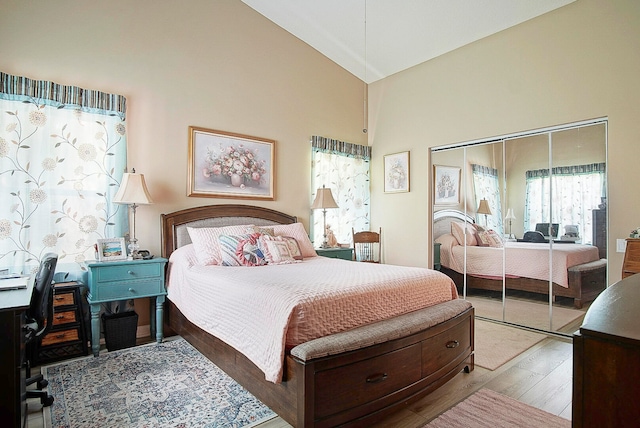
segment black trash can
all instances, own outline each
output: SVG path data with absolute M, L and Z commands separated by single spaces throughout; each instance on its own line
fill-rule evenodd
M 111 351 L 132 347 L 136 345 L 136 335 L 138 319 L 138 314 L 134 311 L 128 311 L 112 314 L 102 314 L 102 318 L 103 328 L 107 351 Z

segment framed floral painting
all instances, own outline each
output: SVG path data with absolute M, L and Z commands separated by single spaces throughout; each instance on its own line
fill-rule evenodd
M 410 156 L 409 151 L 397 153 L 384 156 L 384 193 L 390 193 L 409 192 L 410 174 Z
M 189 134 L 188 197 L 209 197 L 271 200 L 275 200 L 275 141 L 267 139 L 190 126 Z
M 448 166 L 434 165 L 434 201 L 435 205 L 455 205 L 460 203 L 459 195 L 460 191 L 460 182 L 461 168 Z

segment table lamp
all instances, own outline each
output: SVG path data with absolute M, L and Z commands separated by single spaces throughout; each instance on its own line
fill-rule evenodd
M 483 198 L 480 202 L 479 205 L 477 212 L 479 214 L 484 214 L 485 218 L 485 227 L 487 227 L 487 216 L 492 214 L 487 200 Z
M 338 206 L 334 199 L 330 188 L 326 188 L 323 184 L 323 187 L 317 189 L 316 196 L 314 201 L 310 209 L 322 209 L 323 215 L 323 242 L 320 248 L 329 248 L 327 239 L 326 222 L 326 210 L 329 208 L 338 208 Z
M 139 248 L 135 234 L 135 218 L 138 205 L 143 204 L 152 204 L 153 202 L 148 191 L 143 174 L 136 174 L 133 168 L 131 173 L 124 173 L 120 187 L 113 200 L 114 203 L 119 204 L 129 205 L 133 214 L 133 222 L 131 230 L 131 238 L 128 246 L 130 256 L 134 259 L 139 259 L 142 257 L 138 254 Z
M 507 214 L 505 218 L 505 220 L 508 220 L 509 229 L 509 233 L 508 238 L 512 238 L 512 220 L 515 220 L 516 218 L 515 216 L 512 208 L 508 208 Z

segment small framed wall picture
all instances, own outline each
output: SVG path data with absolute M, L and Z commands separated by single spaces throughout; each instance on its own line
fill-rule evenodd
M 410 151 L 397 153 L 384 156 L 384 193 L 391 193 L 410 192 Z
M 107 239 L 97 239 L 98 255 L 98 261 L 102 262 L 107 261 L 112 261 L 127 260 L 127 255 L 125 243 L 124 238 L 111 238 Z
M 436 205 L 455 205 L 460 203 L 460 182 L 461 168 L 457 167 L 437 165 L 434 165 L 434 201 Z

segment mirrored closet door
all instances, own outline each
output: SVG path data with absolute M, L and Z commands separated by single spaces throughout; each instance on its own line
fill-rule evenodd
M 606 286 L 606 226 L 607 222 L 606 195 L 606 120 L 600 119 L 575 124 L 445 147 L 434 147 L 431 152 L 433 175 L 432 200 L 433 238 L 440 257 L 441 270 L 455 280 L 460 296 L 474 303 L 477 316 L 520 325 L 540 330 L 571 334 L 579 326 L 587 306 Z

